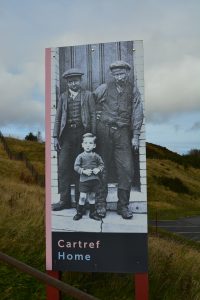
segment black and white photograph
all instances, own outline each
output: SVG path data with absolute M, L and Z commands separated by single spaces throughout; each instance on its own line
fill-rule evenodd
M 51 198 L 52 232 L 88 232 L 111 233 L 147 233 L 147 196 L 146 173 L 145 125 L 144 102 L 144 83 L 143 42 L 139 41 L 125 41 L 55 48 L 51 48 Z

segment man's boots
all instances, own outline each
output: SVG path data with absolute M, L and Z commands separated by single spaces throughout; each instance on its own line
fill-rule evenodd
M 77 208 L 77 213 L 73 218 L 73 220 L 80 220 L 81 219 L 83 215 L 83 211 L 84 205 L 78 205 Z
M 132 212 L 129 208 L 128 205 L 129 205 L 130 191 L 119 189 L 118 192 L 118 198 L 117 209 L 117 213 L 122 216 L 123 219 L 131 219 L 133 217 L 133 213 Z
M 89 216 L 92 220 L 93 219 L 97 221 L 101 220 L 101 218 L 98 214 L 95 209 L 95 204 L 90 204 L 90 211 Z
M 59 211 L 65 209 L 70 209 L 71 207 L 71 199 L 70 194 L 69 192 L 65 192 L 60 194 L 60 201 L 57 203 L 52 204 L 52 210 L 55 211 Z

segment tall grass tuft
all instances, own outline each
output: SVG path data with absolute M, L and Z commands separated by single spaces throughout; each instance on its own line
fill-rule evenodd
M 151 237 L 149 240 L 149 249 L 150 273 L 151 283 L 150 287 L 151 291 L 151 299 L 160 300 L 180 300 L 184 299 L 189 300 L 200 300 L 200 252 L 196 249 L 177 241 L 163 238 L 155 237 Z

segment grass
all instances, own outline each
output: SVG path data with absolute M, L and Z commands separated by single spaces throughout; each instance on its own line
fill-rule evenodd
M 200 194 L 199 180 L 200 176 L 200 169 L 195 169 L 192 167 L 187 168 L 187 170 L 182 166 L 178 164 L 168 160 L 148 159 L 147 163 L 148 185 L 148 197 L 149 215 L 150 219 L 155 219 L 155 214 L 157 211 L 158 219 L 174 219 L 182 217 L 198 215 L 200 214 L 200 200 L 199 202 Z
M 151 233 L 149 239 L 149 268 L 150 290 L 150 299 L 155 300 L 180 300 L 184 299 L 189 300 L 200 300 L 200 251 L 199 253 L 200 246 L 191 242 L 185 242 L 183 238 L 178 238 L 174 235 L 160 233 L 158 237 Z M 18 192 L 25 192 L 17 199 L 12 207 L 6 198 L 0 200 L 0 209 L 4 212 L 0 222 L 0 245 L 1 251 L 5 252 L 30 265 L 44 271 L 44 253 L 45 249 L 44 240 L 44 190 L 34 185 L 28 187 L 20 183 L 10 182 L 11 189 Z M 63 281 L 105 300 L 126 300 L 133 299 L 133 276 L 128 274 L 78 273 L 67 272 L 63 274 Z M 37 299 L 41 300 L 45 299 L 45 287 L 32 278 L 19 272 L 14 269 L 1 263 L 0 268 L 1 275 L 0 284 L 0 294 L 2 300 L 20 300 L 27 299 L 32 300 Z M 63 297 L 63 300 L 71 298 L 69 297 Z
M 40 175 L 44 174 L 44 163 L 45 159 L 44 158 L 45 144 L 32 141 L 20 140 L 13 138 L 6 138 L 8 145 L 13 153 L 16 153 L 23 152 L 26 156 L 31 162 L 39 173 Z
M 153 283 L 151 287 L 151 297 L 155 300 L 160 299 L 165 300 L 172 299 L 183 299 L 200 300 L 200 252 L 196 249 L 191 246 L 179 241 L 161 237 L 151 237 L 149 240 L 149 246 L 150 252 L 149 256 L 150 264 L 150 277 Z
M 1 213 L 0 224 L 0 247 L 1 251 L 18 259 L 34 267 L 44 271 L 45 254 L 44 245 L 44 189 L 33 184 L 32 178 L 29 172 L 25 167 L 24 162 L 9 160 L 0 143 L 0 209 Z M 36 281 L 31 277 L 23 274 L 13 268 L 1 263 L 0 268 L 0 299 L 18 300 L 29 299 L 45 299 L 44 294 L 44 286 Z M 27 185 L 27 179 L 31 179 Z M 22 173 L 24 174 L 24 178 L 21 178 Z M 26 178 L 26 184 L 24 181 Z
M 5 178 L 7 181 L 10 181 L 10 179 L 14 180 L 15 182 L 19 182 L 32 183 L 35 181 L 34 180 L 30 173 L 28 169 L 26 168 L 24 163 L 20 161 L 17 161 L 9 160 L 7 155 L 3 148 L 2 144 L 0 142 L 0 173 L 1 177 L 4 181 Z M 1 185 L 2 185 L 1 181 L 0 184 Z
M 21 177 L 21 172 L 27 175 L 23 162 L 10 161 L 0 145 L 0 209 L 1 213 L 0 224 L 0 250 L 42 271 L 45 271 L 44 197 L 44 189 L 30 182 L 25 184 Z M 173 234 L 160 231 L 158 237 L 152 232 L 149 236 L 149 264 L 150 300 L 200 300 L 200 245 L 186 240 Z M 157 209 L 159 218 L 178 217 L 192 214 L 199 214 L 200 209 L 199 196 L 199 182 L 200 170 L 191 168 L 187 168 L 169 160 L 148 159 L 149 210 L 152 219 Z M 79 273 L 65 272 L 62 280 L 104 300 L 126 300 L 133 299 L 133 276 L 129 274 L 94 273 Z M 0 300 L 45 300 L 45 286 L 34 279 L 1 262 L 0 267 Z M 30 147 L 33 142 L 23 142 L 19 141 L 20 146 L 12 145 L 13 149 L 23 149 L 23 143 L 25 143 L 25 147 L 31 161 L 35 161 L 44 152 L 43 145 L 36 143 L 36 146 Z M 179 193 L 173 190 L 174 181 L 170 182 L 167 187 L 163 182 L 159 182 L 158 178 L 178 178 L 188 189 L 190 193 Z M 39 162 L 43 163 L 45 158 L 40 158 Z M 63 300 L 71 299 L 65 296 Z M 35 150 L 40 147 L 41 152 Z M 31 154 L 33 148 L 35 155 Z
M 29 185 L 11 180 L 8 183 L 6 179 L 1 179 L 0 192 L 1 190 L 0 203 L 1 216 L 0 223 L 0 247 L 1 251 L 31 265 L 32 266 L 44 271 L 44 200 L 44 190 L 35 185 Z M 38 284 L 34 279 L 21 273 L 20 273 L 13 268 L 2 264 L 0 267 L 1 278 L 0 283 L 0 290 L 1 300 L 6 299 L 20 300 L 27 299 L 46 299 L 39 296 L 40 295 L 44 295 L 44 288 L 42 284 Z

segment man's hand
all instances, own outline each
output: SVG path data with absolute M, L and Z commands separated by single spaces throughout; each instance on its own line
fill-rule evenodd
M 132 146 L 134 150 L 138 150 L 139 148 L 139 135 L 134 135 L 134 137 L 133 137 L 131 142 L 132 144 Z
M 60 151 L 61 149 L 61 147 L 57 138 L 54 138 L 54 147 L 55 151 Z
M 87 170 L 83 170 L 82 173 L 83 174 L 89 176 L 92 174 L 92 170 L 90 169 L 85 169 Z
M 92 170 L 93 174 L 97 175 L 100 171 L 100 169 L 99 168 L 95 168 Z

